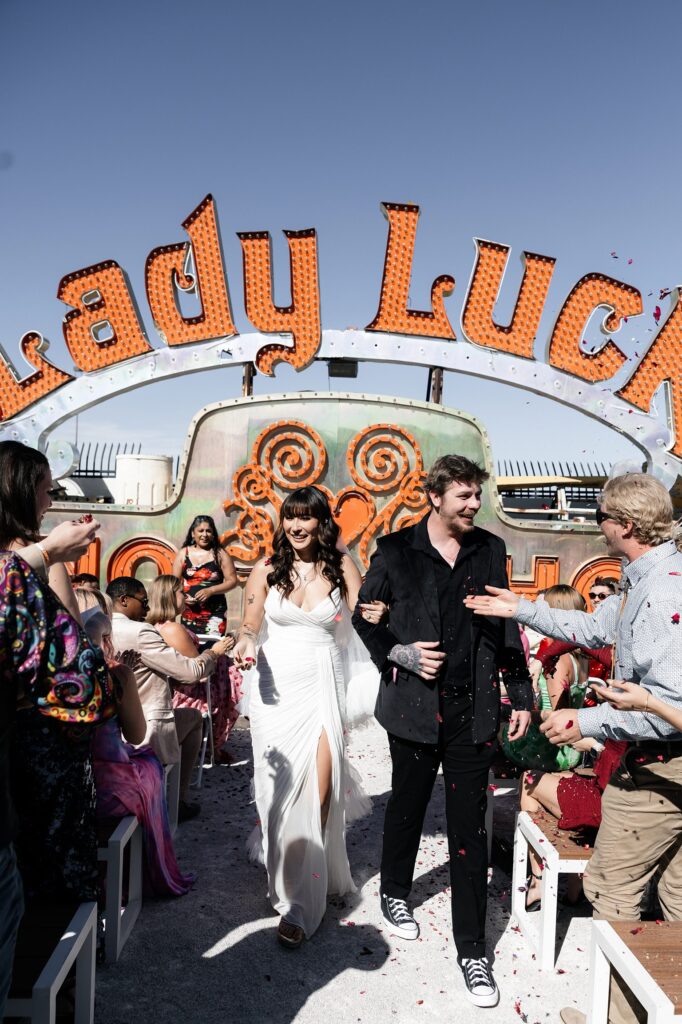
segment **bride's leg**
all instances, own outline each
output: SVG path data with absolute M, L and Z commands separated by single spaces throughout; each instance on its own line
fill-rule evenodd
M 329 812 L 332 791 L 332 755 L 326 731 L 323 729 L 319 737 L 317 756 L 317 769 L 321 822 L 322 830 L 325 826 Z

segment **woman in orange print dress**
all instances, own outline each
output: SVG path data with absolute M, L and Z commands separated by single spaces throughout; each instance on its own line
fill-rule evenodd
M 237 576 L 232 558 L 220 547 L 216 525 L 210 516 L 198 515 L 191 524 L 184 542 L 173 563 L 173 575 L 182 582 L 183 606 L 181 612 L 181 623 L 198 641 L 197 651 L 202 650 L 202 638 L 207 634 L 224 636 L 226 628 L 227 593 L 237 585 Z M 223 747 L 238 716 L 236 705 L 241 697 L 242 676 L 240 671 L 227 656 L 221 656 L 211 681 L 213 732 L 213 747 L 217 761 L 230 764 L 233 758 Z M 175 689 L 174 705 L 195 707 L 203 711 L 207 708 L 204 683 Z M 176 645 L 172 640 L 168 640 L 172 647 Z
M 208 633 L 224 635 L 226 627 L 225 616 L 227 608 L 226 593 L 237 586 L 237 576 L 232 558 L 220 547 L 216 526 L 211 516 L 200 515 L 195 517 L 188 531 L 183 545 L 175 558 L 172 569 L 173 575 L 182 580 L 186 601 L 181 620 L 183 624 L 198 636 Z

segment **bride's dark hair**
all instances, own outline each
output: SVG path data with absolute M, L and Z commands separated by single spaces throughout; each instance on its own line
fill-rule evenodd
M 273 552 L 270 560 L 271 570 L 267 577 L 268 587 L 277 587 L 285 597 L 289 597 L 294 588 L 293 574 L 294 552 L 283 528 L 284 518 L 311 517 L 318 520 L 316 564 L 321 566 L 321 575 L 335 588 L 339 588 L 342 596 L 346 596 L 346 587 L 342 569 L 343 554 L 337 547 L 339 528 L 332 516 L 330 505 L 324 493 L 314 486 L 307 486 L 295 490 L 285 498 L 280 510 L 280 521 L 273 540 Z

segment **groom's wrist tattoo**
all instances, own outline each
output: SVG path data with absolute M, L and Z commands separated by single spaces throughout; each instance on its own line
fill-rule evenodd
M 416 672 L 420 666 L 420 650 L 414 645 L 402 645 L 398 644 L 393 647 L 389 654 L 389 659 L 409 671 Z

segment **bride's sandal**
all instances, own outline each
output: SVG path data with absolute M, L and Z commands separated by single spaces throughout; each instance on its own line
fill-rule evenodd
M 526 902 L 526 913 L 533 913 L 539 911 L 541 907 L 541 897 L 537 897 L 530 902 L 531 903 Z M 531 871 L 531 873 L 527 879 L 527 892 L 530 888 L 531 878 L 541 882 L 543 873 L 537 874 Z
M 277 937 L 280 944 L 287 948 L 292 949 L 298 948 L 302 943 L 304 936 L 304 932 L 302 928 L 288 921 L 283 916 L 278 924 Z

